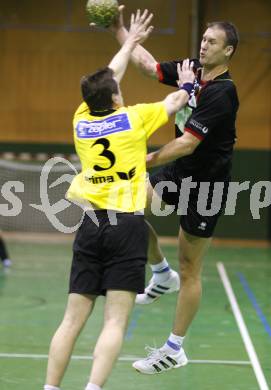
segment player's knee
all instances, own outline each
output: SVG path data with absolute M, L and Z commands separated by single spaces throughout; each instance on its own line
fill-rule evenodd
M 187 282 L 185 281 L 191 280 L 196 281 L 201 280 L 201 268 L 198 263 L 198 262 L 191 258 L 187 256 L 182 255 L 180 259 L 180 278 L 182 283 Z
M 86 317 L 77 315 L 74 313 L 66 313 L 62 322 L 62 326 L 72 331 L 76 331 L 82 327 L 85 322 L 85 318 Z
M 182 286 L 187 285 L 194 285 L 192 286 L 200 285 L 201 283 L 201 275 L 198 273 L 189 272 L 185 271 L 186 272 L 181 272 L 180 277 L 180 281 Z
M 123 331 L 126 329 L 128 321 L 128 316 L 122 315 L 116 315 L 114 316 L 106 317 L 104 321 L 104 326 L 106 326 L 112 329 L 120 329 L 118 330 Z

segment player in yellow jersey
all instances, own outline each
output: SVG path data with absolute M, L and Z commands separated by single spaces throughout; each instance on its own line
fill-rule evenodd
M 70 200 L 88 200 L 96 208 L 114 210 L 125 212 L 132 212 L 144 209 L 146 196 L 145 182 L 146 178 L 146 141 L 155 130 L 167 122 L 168 115 L 163 102 L 151 104 L 141 104 L 126 107 L 122 106 L 117 109 L 108 109 L 101 112 L 89 109 L 88 105 L 84 102 L 79 107 L 74 116 L 74 137 L 76 149 L 82 163 L 82 173 L 75 178 L 67 195 Z M 103 84 L 105 78 L 107 83 L 112 83 L 112 70 L 107 68 L 102 70 L 95 75 L 101 78 Z M 82 87 L 87 89 L 89 84 L 93 85 L 94 81 L 84 78 Z M 117 85 L 115 85 L 117 94 Z
M 186 104 L 193 86 L 194 76 L 191 65 L 186 60 L 178 73 L 180 90 L 167 96 L 164 101 L 152 104 L 141 104 L 130 107 L 124 107 L 119 84 L 124 74 L 131 54 L 136 45 L 144 41 L 153 29 L 149 25 L 152 17 L 146 10 L 142 15 L 139 10 L 136 15 L 132 15 L 130 28 L 126 42 L 112 60 L 108 67 L 82 79 L 81 85 L 84 102 L 77 110 L 74 117 L 74 137 L 76 149 L 82 164 L 82 172 L 75 177 L 68 192 L 68 198 L 85 203 L 95 209 L 96 219 L 94 221 L 87 213 L 77 233 L 73 248 L 73 255 L 68 302 L 64 318 L 53 338 L 50 347 L 46 383 L 43 390 L 58 390 L 77 338 L 93 309 L 97 296 L 106 295 L 104 314 L 104 325 L 95 347 L 93 364 L 86 390 L 100 390 L 106 381 L 116 360 L 121 348 L 130 313 L 134 304 L 136 293 L 144 291 L 145 264 L 147 259 L 148 236 L 143 214 L 139 212 L 145 207 L 146 199 L 145 181 L 146 169 L 146 144 L 149 137 L 155 130 L 167 122 L 169 115 L 173 114 Z M 111 225 L 109 216 L 110 211 L 117 212 L 117 224 Z

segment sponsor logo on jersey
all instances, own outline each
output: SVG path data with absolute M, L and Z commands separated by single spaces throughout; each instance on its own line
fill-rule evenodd
M 113 175 L 105 176 L 98 176 L 90 175 L 85 174 L 85 180 L 93 184 L 101 184 L 106 183 L 115 182 L 117 178 L 113 178 L 115 177 Z M 118 176 L 119 179 L 124 180 L 130 180 L 135 176 L 136 172 L 136 167 L 134 167 L 128 172 L 116 172 Z
M 98 184 L 114 182 L 115 181 L 113 176 L 111 175 L 109 176 L 96 176 L 89 177 L 85 176 L 85 180 L 86 180 L 93 184 Z
M 206 230 L 207 226 L 207 223 L 205 222 L 201 222 L 199 226 L 198 225 L 198 229 L 203 230 L 203 231 Z
M 202 132 L 202 133 L 207 134 L 208 132 L 208 128 L 203 125 L 197 121 L 193 119 L 190 119 L 189 124 L 193 126 Z
M 82 120 L 77 123 L 76 127 L 77 137 L 80 138 L 96 138 L 119 132 L 131 130 L 131 127 L 128 116 L 125 112 L 124 114 L 120 114 L 108 117 L 104 119 L 100 120 L 90 121 Z
M 130 170 L 130 171 L 126 173 L 127 172 L 117 172 L 118 175 L 121 180 L 130 180 L 135 176 L 136 172 L 136 167 L 135 167 Z

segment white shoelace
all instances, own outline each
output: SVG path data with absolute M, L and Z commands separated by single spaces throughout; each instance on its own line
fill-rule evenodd
M 146 345 L 145 348 L 148 354 L 146 358 L 148 360 L 158 359 L 160 360 L 162 356 L 161 356 L 163 353 L 160 349 Z M 166 354 L 165 355 L 166 357 Z

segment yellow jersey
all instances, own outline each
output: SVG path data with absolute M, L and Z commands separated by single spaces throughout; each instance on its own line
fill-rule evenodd
M 75 113 L 73 121 L 75 147 L 82 165 L 82 172 L 74 177 L 67 194 L 67 199 L 83 203 L 90 202 L 94 208 L 131 212 L 143 210 L 146 204 L 146 164 L 147 140 L 152 134 L 156 130 L 168 121 L 168 115 L 163 102 L 149 104 L 141 104 L 120 108 L 104 116 L 92 116 L 86 103 L 82 103 Z

